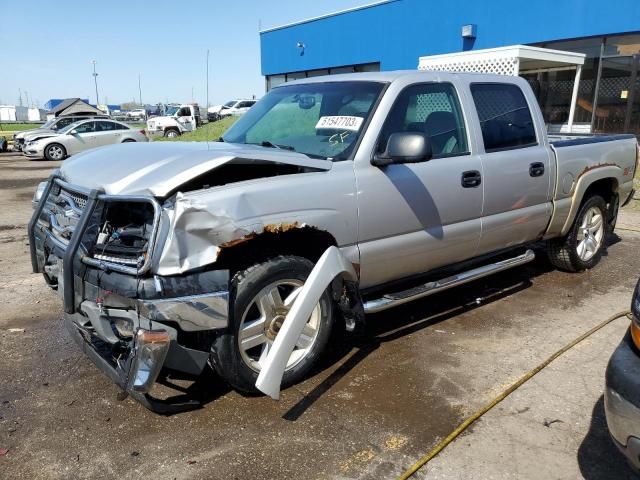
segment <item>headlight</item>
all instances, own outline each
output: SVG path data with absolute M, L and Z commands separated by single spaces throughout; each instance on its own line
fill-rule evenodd
M 47 182 L 45 181 L 39 183 L 35 192 L 34 195 L 32 202 L 33 202 L 34 206 L 39 203 L 40 199 L 41 199 L 47 184 Z
M 630 329 L 632 338 L 635 345 L 640 350 L 640 279 L 635 288 L 631 304 L 632 320 L 631 329 Z

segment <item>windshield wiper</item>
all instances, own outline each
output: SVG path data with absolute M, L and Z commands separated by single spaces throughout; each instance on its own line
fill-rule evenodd
M 261 146 L 269 148 L 274 148 L 286 150 L 291 151 L 295 151 L 295 148 L 291 146 L 287 145 L 283 145 L 275 144 L 267 140 L 264 140 L 260 142 Z

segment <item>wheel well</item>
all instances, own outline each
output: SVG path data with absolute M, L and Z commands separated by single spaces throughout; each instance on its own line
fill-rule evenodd
M 254 264 L 262 262 L 280 255 L 294 255 L 306 258 L 315 263 L 329 246 L 338 246 L 335 238 L 328 232 L 312 227 L 307 226 L 299 227 L 295 225 L 280 225 L 272 227 L 266 227 L 262 233 L 248 236 L 221 246 L 217 262 L 218 268 L 225 268 L 233 272 L 244 269 Z
M 592 196 L 597 195 L 601 196 L 610 207 L 617 194 L 618 188 L 618 181 L 614 178 L 605 178 L 593 182 L 586 190 L 583 196 L 581 204 L 583 203 Z

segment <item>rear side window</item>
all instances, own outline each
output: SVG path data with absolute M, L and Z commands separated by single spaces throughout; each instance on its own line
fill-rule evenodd
M 493 83 L 489 84 L 477 84 L 472 84 L 470 88 L 479 118 L 486 152 L 537 145 L 537 141 L 532 116 L 523 93 L 517 85 Z

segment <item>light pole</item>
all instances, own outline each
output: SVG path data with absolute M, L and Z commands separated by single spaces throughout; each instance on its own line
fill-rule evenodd
M 96 60 L 92 60 L 91 62 L 93 65 L 93 74 L 95 87 L 96 101 L 96 106 L 99 105 L 99 100 L 98 91 L 97 80 L 98 74 L 96 71 Z
M 141 93 L 141 78 L 139 73 L 138 78 L 139 96 L 139 102 L 141 107 L 143 106 L 142 102 Z

